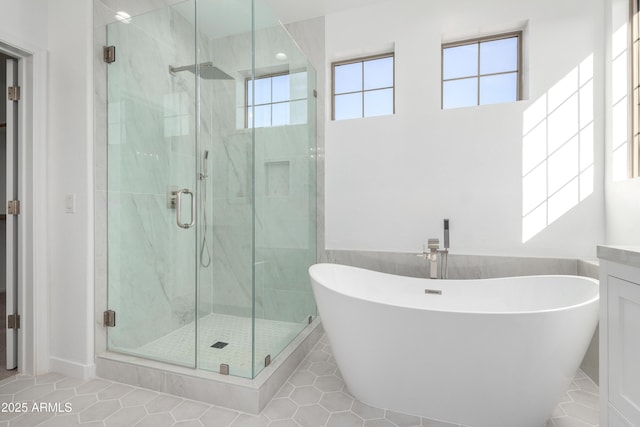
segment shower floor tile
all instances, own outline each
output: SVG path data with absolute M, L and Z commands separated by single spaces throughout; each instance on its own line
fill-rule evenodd
M 198 344 L 198 368 L 218 372 L 221 364 L 228 364 L 230 375 L 250 377 L 252 365 L 252 318 L 212 313 L 201 318 L 198 323 L 192 322 L 160 338 L 133 350 L 135 354 L 171 363 L 193 366 L 196 347 L 194 338 L 197 326 Z M 306 324 L 262 319 L 255 319 L 255 346 L 256 374 L 264 365 L 266 355 L 274 357 L 299 334 Z M 210 347 L 219 342 L 228 343 L 220 348 Z

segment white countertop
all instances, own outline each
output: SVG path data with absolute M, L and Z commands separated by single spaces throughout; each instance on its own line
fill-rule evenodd
M 599 259 L 618 263 L 640 268 L 640 246 L 609 245 L 599 246 L 597 248 L 597 255 Z

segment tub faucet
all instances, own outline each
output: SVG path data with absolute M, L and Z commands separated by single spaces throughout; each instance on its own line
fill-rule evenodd
M 439 239 L 435 238 L 429 238 L 427 245 L 429 252 L 427 255 L 427 259 L 429 260 L 430 266 L 430 278 L 434 279 L 438 278 L 438 263 L 439 243 Z
M 449 236 L 449 219 L 444 219 L 444 249 L 439 249 L 439 239 L 435 238 L 429 238 L 427 243 L 428 253 L 423 247 L 423 253 L 419 254 L 429 261 L 430 265 L 430 279 L 448 279 L 448 266 Z

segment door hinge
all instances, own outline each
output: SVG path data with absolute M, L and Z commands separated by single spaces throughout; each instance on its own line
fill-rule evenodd
M 20 201 L 18 200 L 9 200 L 8 203 L 7 214 L 12 215 L 19 215 L 21 212 L 21 208 Z
M 8 329 L 19 329 L 20 327 L 20 315 L 18 314 L 7 315 L 7 325 Z
M 318 93 L 316 89 L 315 88 L 313 91 L 313 95 L 316 99 L 318 95 Z
M 103 49 L 103 59 L 105 63 L 111 63 L 115 62 L 116 58 L 116 51 L 115 46 L 104 46 Z
M 103 314 L 103 322 L 105 327 L 115 327 L 116 325 L 116 315 L 115 311 L 111 310 L 105 310 Z
M 11 101 L 19 101 L 20 99 L 20 87 L 18 86 L 11 86 L 7 88 L 8 96 L 8 100 Z

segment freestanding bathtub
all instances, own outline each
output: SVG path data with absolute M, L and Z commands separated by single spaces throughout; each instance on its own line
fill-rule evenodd
M 598 322 L 598 281 L 576 276 L 534 276 L 477 280 L 434 280 L 404 277 L 335 264 L 317 264 L 310 267 L 309 272 L 319 312 L 338 366 L 349 391 L 362 402 L 372 406 L 473 427 L 543 427 L 576 373 Z

